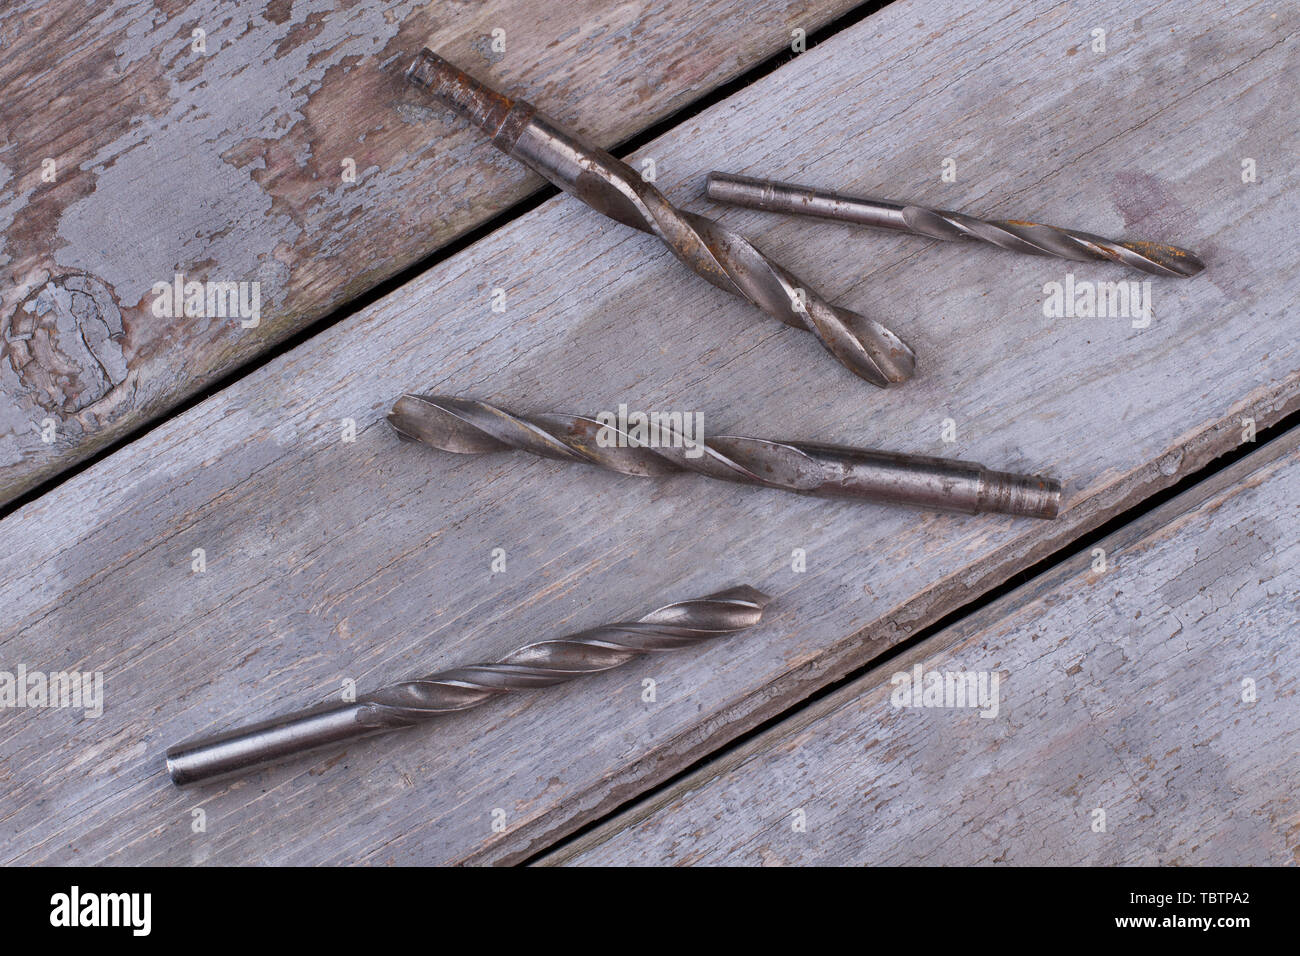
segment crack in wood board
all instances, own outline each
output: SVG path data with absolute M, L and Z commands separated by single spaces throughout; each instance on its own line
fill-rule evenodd
M 929 244 L 925 268 L 891 269 L 925 241 L 716 209 L 792 269 L 829 280 L 828 293 L 906 333 L 919 349 L 922 373 L 902 390 L 875 392 L 826 359 L 818 344 L 686 274 L 656 240 L 617 229 L 566 196 L 546 203 L 0 521 L 0 579 L 6 580 L 5 658 L 104 669 L 110 704 L 96 722 L 61 711 L 14 712 L 0 752 L 11 786 L 4 859 L 28 860 L 338 862 L 507 862 L 529 857 L 701 758 L 1245 440 L 1246 418 L 1262 429 L 1300 407 L 1298 345 L 1282 317 L 1295 307 L 1300 273 L 1292 164 L 1266 164 L 1259 183 L 1241 184 L 1235 157 L 1268 128 L 1279 156 L 1300 149 L 1296 129 L 1260 120 L 1285 108 L 1287 45 L 1225 74 L 1219 60 L 1245 60 L 1294 26 L 1285 18 L 1231 17 L 1176 3 L 1147 14 L 1132 46 L 1080 73 L 1064 53 L 1084 20 L 1063 8 L 960 6 L 961 44 L 905 0 L 843 32 L 644 147 L 669 195 L 687 195 L 713 167 L 964 205 L 978 195 L 1010 193 L 1071 151 L 1084 155 L 1070 176 L 1049 178 L 1023 216 L 1182 242 L 1208 258 L 1205 276 L 1155 286 L 1155 318 L 1141 329 L 1128 318 L 1045 319 L 1042 287 L 1070 273 L 1093 282 L 1125 278 L 1112 269 Z M 468 394 L 530 410 L 598 411 L 618 405 L 703 411 L 706 432 L 743 431 L 968 458 L 1013 471 L 1052 471 L 1067 481 L 1066 513 L 1056 523 L 922 514 L 731 487 L 686 476 L 651 482 L 514 455 L 454 458 L 399 443 L 381 424 L 394 398 L 412 388 Z M 779 596 L 763 628 L 709 648 L 494 706 L 348 751 L 345 760 L 278 768 L 216 792 L 176 793 L 164 779 L 160 753 L 189 735 L 283 712 L 334 694 L 345 677 L 363 687 L 477 658 L 743 580 Z M 1119 89 L 1132 115 L 1155 117 L 1137 133 L 1090 152 L 1112 129 L 1058 107 L 1064 89 L 1088 102 Z M 940 186 L 930 148 L 938 116 L 955 143 L 972 143 L 956 183 Z M 1192 112 L 1166 111 L 1160 84 L 1224 74 Z M 1035 73 L 989 51 L 1033 32 Z M 186 815 L 195 800 L 228 824 L 195 842 Z M 975 54 L 983 64 L 960 86 L 934 79 Z M 60 770 L 91 755 L 99 772 L 69 779 Z M 995 150 L 987 132 L 991 116 L 1018 151 Z M 508 288 L 506 313 L 490 311 L 492 287 Z M 507 552 L 507 572 L 491 574 L 492 548 Z M 893 122 L 860 123 L 864 102 Z M 657 703 L 641 701 L 643 679 L 657 680 Z M 791 572 L 793 549 L 805 551 L 807 572 Z M 957 442 L 941 441 L 944 418 L 957 424 Z M 1145 80 L 1129 90 L 1135 57 Z M 200 547 L 207 571 L 190 572 Z
M 1095 551 L 1078 555 L 785 720 L 537 862 L 541 865 L 681 864 L 738 865 L 985 865 L 1274 865 L 1296 862 L 1300 849 L 1300 714 L 1294 706 L 1300 650 L 1288 639 L 1300 624 L 1300 429 L 1294 429 L 1099 542 L 1106 568 L 1099 570 Z M 914 672 L 966 673 L 999 685 L 974 707 L 917 709 Z M 803 811 L 802 830 L 793 827 L 795 809 Z
M 269 6 L 190 0 L 163 10 L 125 0 L 104 4 L 46 0 L 7 4 L 0 16 L 0 85 L 11 93 L 0 104 L 0 187 L 0 263 L 7 279 L 0 289 L 0 505 L 100 450 L 538 189 L 542 180 L 487 147 L 478 134 L 421 101 L 400 77 L 410 55 L 428 43 L 503 85 L 525 91 L 576 128 L 605 146 L 624 141 L 789 46 L 791 28 L 813 32 L 854 6 L 850 0 L 760 0 L 748 3 L 491 2 L 460 6 L 407 0 L 378 4 L 307 0 Z M 159 292 L 180 276 L 185 283 L 258 283 L 258 311 L 219 311 L 220 293 L 166 309 Z M 38 330 L 35 353 L 24 344 L 32 308 L 86 280 L 98 291 L 61 331 Z M 115 322 L 120 327 L 93 356 L 80 340 Z M 124 367 L 120 376 L 104 375 L 103 356 Z

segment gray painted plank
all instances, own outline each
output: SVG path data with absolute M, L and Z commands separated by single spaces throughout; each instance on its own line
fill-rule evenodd
M 666 192 L 696 208 L 703 172 L 720 166 L 1187 244 L 1210 261 L 1203 279 L 1155 285 L 1156 319 L 1140 330 L 1127 319 L 1044 319 L 1043 284 L 1065 276 L 1112 281 L 1123 273 L 716 209 L 837 301 L 876 315 L 909 337 L 921 355 L 918 379 L 889 393 L 871 389 L 828 358 L 817 344 L 690 276 L 651 238 L 618 229 L 565 196 L 548 203 L 63 484 L 0 523 L 0 580 L 5 580 L 4 660 L 105 671 L 108 705 L 97 721 L 56 710 L 1 713 L 0 771 L 13 798 L 0 811 L 3 860 L 366 862 L 501 861 L 532 854 L 878 654 L 893 643 L 1241 441 L 1243 416 L 1263 426 L 1300 406 L 1300 359 L 1287 319 L 1300 289 L 1293 127 L 1266 117 L 1287 115 L 1296 13 L 1248 16 L 1177 2 L 1112 26 L 1110 52 L 1080 64 L 1078 47 L 1106 11 L 1090 5 L 955 4 L 936 12 L 907 1 L 884 10 L 647 146 Z M 514 455 L 458 459 L 399 444 L 381 419 L 393 398 L 410 387 L 478 395 L 522 408 L 594 412 L 616 406 L 704 411 L 706 429 L 873 445 L 1055 472 L 1067 481 L 1067 511 L 1056 523 L 932 515 L 800 498 L 688 477 L 651 483 Z M 725 642 L 462 715 L 428 728 L 211 791 L 176 793 L 162 774 L 162 750 L 185 737 L 332 697 L 346 677 L 362 688 L 458 662 L 488 659 L 514 646 L 745 580 L 779 596 L 763 628 Z M 1076 106 L 1123 100 L 1123 128 Z M 1238 155 L 1256 157 L 1261 181 L 1243 185 Z M 942 156 L 959 157 L 957 182 L 938 182 Z M 490 311 L 492 288 L 507 289 L 506 313 Z M 506 549 L 507 571 L 490 573 L 492 548 Z M 657 703 L 640 701 L 645 677 L 658 680 Z M 943 419 L 955 419 L 958 442 L 941 443 Z M 191 832 L 193 809 L 207 812 L 207 833 Z M 207 571 L 191 573 L 193 549 L 206 550 Z M 793 549 L 807 552 L 807 572 L 791 571 Z M 356 420 L 356 442 L 341 441 L 343 419 Z
M 1100 542 L 1106 563 L 1087 551 L 764 733 L 542 861 L 550 864 L 887 865 L 1063 865 L 1280 865 L 1300 858 L 1300 644 L 1300 428 Z M 984 707 L 913 706 L 914 674 L 985 674 Z
M 0 504 L 208 387 L 223 374 L 516 202 L 542 182 L 412 96 L 399 75 L 413 53 L 426 43 L 549 104 L 556 114 L 606 145 L 621 142 L 791 43 L 791 30 L 813 31 L 852 5 L 850 0 L 763 0 L 725 3 L 493 2 L 454 4 L 399 0 L 385 2 L 184 0 L 170 4 L 32 0 L 5 4 L 0 17 L 0 191 Z M 260 325 L 246 328 L 240 319 L 155 315 L 154 283 L 172 283 L 177 273 L 196 281 L 259 282 Z

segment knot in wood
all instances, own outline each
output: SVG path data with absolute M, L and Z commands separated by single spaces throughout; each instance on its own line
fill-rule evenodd
M 54 276 L 20 303 L 3 331 L 9 362 L 34 399 L 51 412 L 71 415 L 95 403 L 128 376 L 122 343 L 124 333 L 122 312 L 110 287 L 96 276 L 76 273 Z

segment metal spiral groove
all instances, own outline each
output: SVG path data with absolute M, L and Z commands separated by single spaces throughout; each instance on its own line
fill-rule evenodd
M 624 431 L 589 417 L 573 415 L 520 415 L 485 402 L 449 396 L 404 395 L 395 405 L 388 421 L 401 436 L 447 451 L 470 454 L 514 449 L 557 460 L 594 465 L 627 475 L 650 477 L 692 471 L 721 479 L 797 491 L 809 489 L 791 467 L 772 468 L 774 456 L 782 453 L 802 459 L 808 458 L 793 445 L 729 436 L 712 438 L 701 446 L 699 457 L 687 457 L 685 445 L 672 445 L 668 435 L 664 444 L 648 448 Z M 602 430 L 609 441 L 601 442 Z
M 853 196 L 824 189 L 715 171 L 707 177 L 705 191 L 709 199 L 755 209 L 900 231 L 946 241 L 971 239 L 1014 252 L 1040 256 L 1053 256 L 1075 261 L 1108 261 L 1161 277 L 1192 277 L 1204 270 L 1204 264 L 1194 253 L 1173 245 L 1135 240 L 1112 240 L 1076 230 L 1020 220 L 985 220 L 962 213 L 878 198 Z
M 989 470 L 976 463 L 837 446 L 724 435 L 686 441 L 683 434 L 661 427 L 656 440 L 650 443 L 606 420 L 569 414 L 519 414 L 482 401 L 451 396 L 407 394 L 397 401 L 387 420 L 400 436 L 441 450 L 461 454 L 481 454 L 514 449 L 557 460 L 594 465 L 627 475 L 654 478 L 688 471 L 718 479 L 822 497 L 845 497 L 965 513 L 994 512 L 1037 517 L 1056 517 L 1062 488 L 1054 479 Z
M 546 687 L 613 668 L 644 655 L 672 651 L 742 631 L 759 623 L 770 597 L 752 587 L 738 586 L 699 598 L 666 605 L 634 621 L 614 623 L 523 646 L 493 662 L 462 666 L 389 686 L 347 703 L 328 704 L 176 745 L 166 752 L 167 771 L 177 787 L 229 778 L 311 752 L 411 726 L 437 716 L 476 707 L 503 694 Z
M 1053 256 L 1075 261 L 1105 261 L 1117 263 L 1142 272 L 1164 277 L 1192 277 L 1204 269 L 1203 263 L 1193 254 L 1166 244 L 1137 241 L 1111 240 L 1080 231 L 1031 222 L 1014 220 L 983 220 L 957 212 L 908 205 L 901 212 L 912 232 L 940 240 L 973 239 L 1011 251 L 1042 256 Z
M 663 194 L 626 164 L 570 134 L 522 100 L 512 99 L 488 88 L 427 49 L 416 57 L 407 74 L 409 79 L 488 134 L 495 146 L 610 218 L 661 239 L 681 262 L 717 287 L 745 299 L 786 325 L 812 332 L 840 362 L 871 383 L 885 388 L 906 381 L 914 373 L 915 357 L 911 349 L 884 325 L 830 303 L 755 247 L 749 240 L 708 218 L 674 207 Z
M 398 728 L 442 714 L 469 709 L 503 694 L 546 687 L 614 668 L 642 655 L 675 650 L 757 625 L 770 598 L 750 586 L 739 586 L 700 598 L 666 605 L 633 622 L 620 622 L 521 647 L 495 662 L 463 666 L 393 685 L 358 699 L 369 707 L 365 720 L 375 726 Z

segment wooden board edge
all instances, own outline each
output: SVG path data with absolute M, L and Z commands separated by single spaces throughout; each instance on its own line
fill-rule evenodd
M 1063 587 L 1071 579 L 1087 573 L 1091 560 L 1091 551 L 1074 554 L 1047 571 L 879 667 L 873 669 L 828 696 L 801 709 L 759 735 L 712 760 L 669 787 L 619 813 L 578 838 L 531 861 L 535 866 L 563 866 L 663 810 L 669 805 L 723 777 L 759 753 L 770 751 L 781 740 L 798 734 L 874 689 L 892 673 L 906 670 L 960 644 L 976 632 L 989 627 L 1046 593 Z M 1247 482 L 1251 476 L 1300 451 L 1300 426 L 1293 428 L 1219 472 L 1131 521 L 1097 544 L 1109 554 L 1118 553 L 1186 518 L 1226 489 Z
M 1261 431 L 1300 410 L 1300 371 L 1269 388 L 1261 389 L 1232 405 L 1226 415 L 1188 436 L 1137 471 L 1121 478 L 1063 514 L 1038 541 L 1026 549 L 1014 541 L 982 561 L 976 578 L 961 576 L 940 581 L 930 590 L 879 618 L 873 626 L 846 636 L 817 660 L 803 665 L 751 693 L 682 734 L 666 741 L 564 806 L 553 808 L 453 862 L 465 865 L 513 865 L 528 861 L 578 830 L 635 802 L 638 796 L 730 744 L 735 739 L 787 711 L 816 692 L 871 664 L 886 651 L 1074 541 L 1241 445 L 1242 419 L 1250 416 Z

